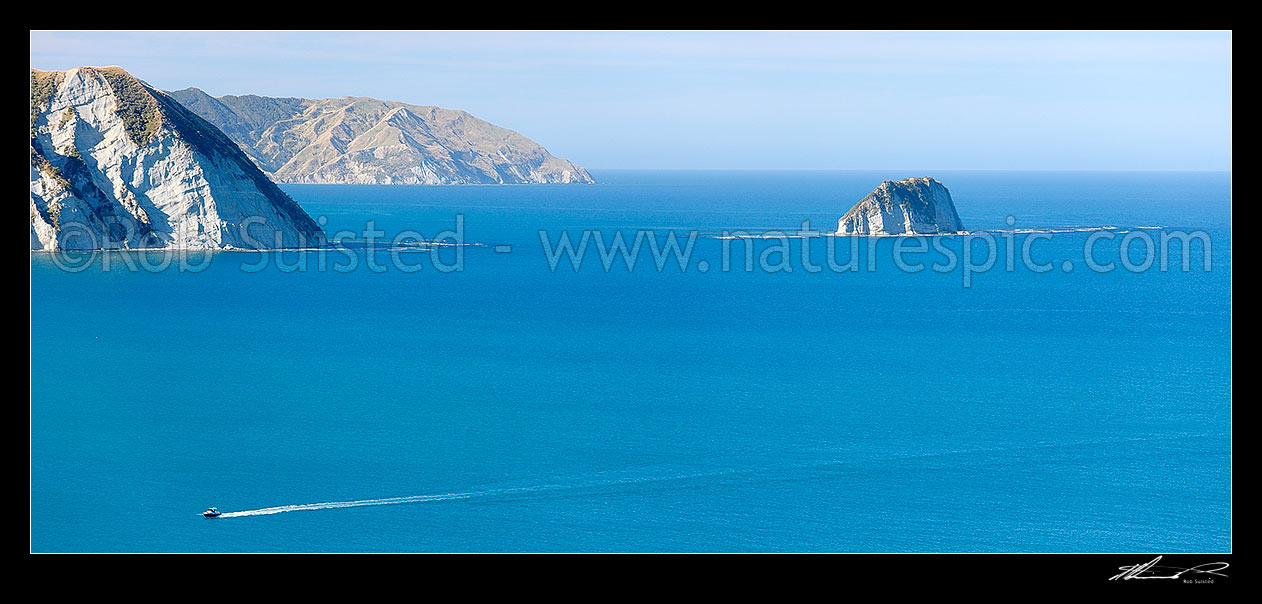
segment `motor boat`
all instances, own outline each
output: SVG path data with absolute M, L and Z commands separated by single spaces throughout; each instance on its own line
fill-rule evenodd
M 217 507 L 212 507 L 203 512 L 203 516 L 207 518 L 214 518 L 218 517 L 223 514 L 217 510 Z

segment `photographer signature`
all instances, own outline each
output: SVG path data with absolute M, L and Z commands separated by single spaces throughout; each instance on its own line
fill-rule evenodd
M 1159 556 L 1148 563 L 1118 567 L 1122 572 L 1110 578 L 1110 580 L 1153 579 L 1179 579 L 1183 575 L 1188 573 L 1197 574 L 1205 574 L 1226 577 L 1221 571 L 1226 569 L 1230 564 L 1223 562 L 1214 562 L 1202 564 L 1188 568 L 1183 568 L 1168 566 L 1158 566 L 1157 564 L 1163 557 Z

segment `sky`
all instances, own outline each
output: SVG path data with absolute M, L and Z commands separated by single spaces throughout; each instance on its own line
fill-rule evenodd
M 460 109 L 531 138 L 553 153 L 590 169 L 1029 170 L 1231 170 L 1231 32 L 911 32 L 467 31 L 415 32 L 195 31 L 94 32 L 31 31 L 31 67 L 60 70 L 83 65 L 119 65 L 156 88 L 172 90 L 195 86 L 213 95 L 244 94 L 314 98 L 360 96 Z

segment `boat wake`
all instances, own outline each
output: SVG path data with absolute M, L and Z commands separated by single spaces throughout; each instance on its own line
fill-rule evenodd
M 817 470 L 855 465 L 863 466 L 878 459 L 833 459 L 783 466 L 749 467 L 693 472 L 674 473 L 535 485 L 449 493 L 287 505 L 222 513 L 218 518 L 233 518 L 271 515 L 291 512 L 452 501 L 541 493 L 552 491 L 572 491 L 586 489 L 603 489 L 632 485 L 756 475 L 768 475 L 782 479 L 792 479 L 795 471 Z M 1140 435 L 1058 443 L 1043 443 L 1004 447 L 988 447 L 879 456 L 880 461 L 911 460 L 973 454 L 981 454 L 1075 447 L 1089 445 L 1199 438 L 1206 438 L 1209 434 Z
M 289 512 L 359 507 L 403 504 L 408 503 L 419 503 L 429 501 L 448 501 L 472 497 L 476 493 L 451 493 L 447 494 L 427 495 L 387 498 L 288 505 L 224 513 L 219 518 L 243 517 L 269 515 Z
M 567 484 L 551 484 L 493 489 L 476 491 L 343 501 L 288 505 L 222 513 L 218 518 L 230 518 L 271 515 L 290 512 L 324 510 L 347 508 L 451 501 L 490 497 L 506 496 L 562 490 L 573 490 L 591 488 L 615 487 L 638 483 L 649 483 L 666 481 L 717 477 L 730 474 L 740 474 L 743 470 L 722 470 L 716 471 L 590 481 Z

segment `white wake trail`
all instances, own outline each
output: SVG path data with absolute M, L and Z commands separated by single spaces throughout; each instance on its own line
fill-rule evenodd
M 800 471 L 852 465 L 862 467 L 877 461 L 893 461 L 984 453 L 995 453 L 1081 446 L 1095 444 L 1113 444 L 1159 440 L 1203 438 L 1211 434 L 1136 435 L 1066 442 L 1036 443 L 1021 445 L 977 448 L 884 455 L 868 459 L 836 459 L 778 466 L 754 466 L 706 471 L 692 472 L 563 483 L 555 483 L 475 491 L 289 505 L 223 513 L 219 518 L 231 518 L 270 515 L 291 512 L 462 500 L 484 497 L 610 487 L 752 475 L 768 473 L 782 475 Z
M 449 493 L 447 494 L 423 495 L 400 497 L 330 502 L 277 506 L 273 507 L 223 513 L 220 518 L 240 517 L 269 515 L 288 512 L 372 506 L 391 505 L 432 501 L 444 501 L 470 498 L 478 493 Z
M 570 484 L 548 484 L 477 491 L 344 501 L 288 505 L 222 513 L 218 518 L 229 518 L 270 515 L 289 512 L 322 510 L 346 508 L 460 500 L 482 497 L 497 496 L 598 487 L 605 487 L 646 482 L 654 482 L 721 475 L 731 471 L 621 479 Z

